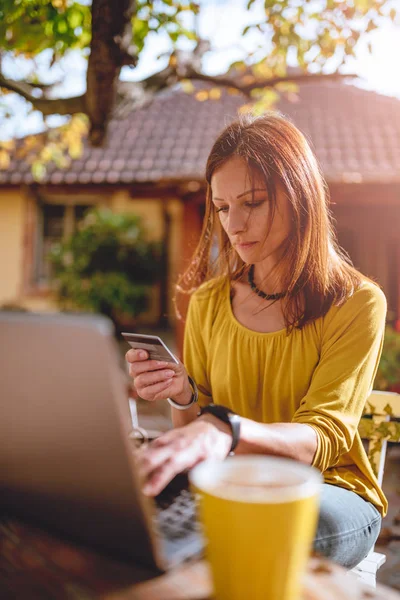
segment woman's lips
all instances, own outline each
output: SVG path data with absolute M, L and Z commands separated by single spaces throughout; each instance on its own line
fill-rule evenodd
M 249 242 L 247 243 L 237 243 L 236 246 L 239 249 L 244 250 L 252 248 L 258 242 Z

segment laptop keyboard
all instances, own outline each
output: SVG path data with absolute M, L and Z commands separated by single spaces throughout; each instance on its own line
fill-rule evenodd
M 197 504 L 196 495 L 191 492 L 188 488 L 188 479 L 186 474 L 179 474 L 155 499 L 156 505 L 158 509 L 156 517 L 158 531 L 170 540 L 175 540 L 185 537 L 190 533 L 197 532 L 201 533 L 201 526 L 197 519 Z

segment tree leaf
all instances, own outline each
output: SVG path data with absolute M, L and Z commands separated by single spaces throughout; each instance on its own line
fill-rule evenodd
M 35 180 L 35 181 L 40 182 L 45 178 L 46 174 L 46 168 L 44 164 L 38 160 L 37 160 L 33 162 L 32 167 L 32 174 Z

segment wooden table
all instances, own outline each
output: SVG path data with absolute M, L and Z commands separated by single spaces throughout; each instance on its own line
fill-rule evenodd
M 144 581 L 145 573 L 137 567 L 113 561 L 94 552 L 63 541 L 45 532 L 9 519 L 0 521 L 0 600 L 212 600 L 212 586 L 208 567 L 205 561 L 188 563 L 160 577 Z M 364 585 L 343 569 L 325 560 L 315 558 L 310 560 L 304 583 L 303 600 L 400 600 L 400 594 L 381 585 L 375 590 Z

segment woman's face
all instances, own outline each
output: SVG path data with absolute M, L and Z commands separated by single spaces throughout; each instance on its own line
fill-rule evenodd
M 279 260 L 282 245 L 289 235 L 291 230 L 291 210 L 290 203 L 281 185 L 276 185 L 276 209 L 271 226 L 270 219 L 272 209 L 272 202 L 268 197 L 264 179 L 259 172 L 253 170 L 250 177 L 249 169 L 245 161 L 240 157 L 235 156 L 230 159 L 214 172 L 211 179 L 212 201 L 222 226 L 229 238 L 232 245 L 245 263 L 250 264 L 266 261 L 272 266 Z

